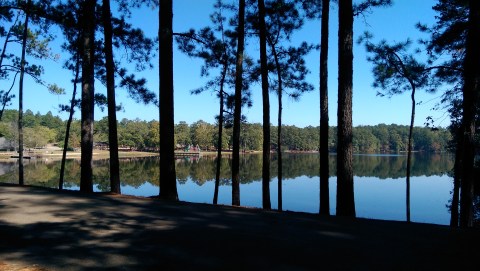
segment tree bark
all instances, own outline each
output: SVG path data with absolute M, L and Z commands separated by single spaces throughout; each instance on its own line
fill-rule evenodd
M 92 169 L 93 143 L 94 104 L 94 63 L 95 19 L 95 12 L 96 0 L 85 0 L 82 4 L 82 9 L 83 13 L 82 18 L 82 43 L 82 76 L 81 127 L 81 172 L 80 191 L 89 193 L 93 192 Z
M 104 45 L 106 74 L 108 113 L 109 137 L 109 150 L 110 158 L 109 162 L 110 166 L 110 184 L 111 192 L 121 194 L 121 189 L 119 167 L 118 140 L 116 111 L 115 90 L 115 66 L 113 56 L 113 47 L 112 42 L 113 34 L 111 16 L 110 0 L 103 0 L 102 13 L 104 32 Z
M 75 73 L 75 77 L 73 83 L 73 87 L 72 100 L 71 98 L 69 117 L 67 121 L 67 125 L 65 135 L 63 152 L 62 153 L 62 158 L 60 171 L 59 186 L 59 190 L 62 190 L 64 185 L 64 178 L 66 159 L 67 150 L 69 142 L 69 138 L 71 125 L 72 122 L 76 104 L 75 100 L 76 96 L 77 88 L 77 84 L 79 79 L 80 65 L 80 61 L 79 57 L 77 57 L 76 62 Z
M 319 145 L 320 165 L 320 215 L 330 215 L 329 182 L 329 148 L 328 144 L 329 130 L 328 97 L 328 53 L 329 45 L 328 47 L 329 37 L 329 10 L 330 0 L 322 0 L 321 40 L 320 63 L 320 141 Z
M 339 0 L 339 17 L 338 46 L 339 44 L 338 71 L 338 136 L 337 159 L 337 203 L 336 210 L 337 215 L 355 217 L 354 189 L 353 176 L 352 112 L 353 80 L 353 11 L 352 0 Z
M 474 176 L 475 146 L 475 117 L 478 104 L 480 79 L 480 52 L 478 49 L 480 46 L 480 2 L 476 0 L 469 0 L 469 9 L 468 30 L 466 46 L 466 53 L 464 65 L 463 107 L 463 150 L 461 188 L 460 211 L 460 227 L 464 228 L 469 227 L 473 227 L 473 208 L 474 188 L 473 190 Z
M 240 206 L 240 188 L 239 165 L 239 160 L 241 121 L 241 112 L 243 77 L 243 66 L 245 34 L 245 0 L 239 0 L 239 15 L 238 38 L 238 45 L 236 57 L 236 67 L 235 90 L 235 102 L 234 114 L 233 137 L 232 170 L 232 205 Z
M 270 115 L 269 90 L 268 79 L 267 54 L 266 46 L 267 46 L 266 36 L 265 13 L 266 15 L 264 0 L 258 0 L 259 12 L 260 54 L 261 66 L 262 88 L 263 114 L 263 149 L 262 180 L 262 205 L 264 209 L 271 209 L 270 194 L 270 190 L 269 186 L 270 180 Z
M 161 0 L 159 12 L 159 41 L 160 45 L 159 54 L 159 66 L 160 88 L 159 93 L 160 107 L 159 111 L 160 115 L 160 192 L 159 194 L 160 198 L 177 201 L 178 197 L 176 182 L 174 150 L 174 97 L 173 74 L 173 34 L 172 27 L 173 13 L 172 0 Z
M 19 106 L 18 123 L 18 127 L 19 159 L 19 185 L 24 185 L 24 166 L 23 162 L 24 154 L 24 147 L 23 124 L 23 94 L 24 80 L 26 57 L 26 51 L 28 34 L 28 30 L 29 16 L 30 18 L 28 7 L 32 1 L 28 1 L 25 10 L 25 21 L 23 34 L 22 41 L 22 48 L 20 68 L 19 89 Z

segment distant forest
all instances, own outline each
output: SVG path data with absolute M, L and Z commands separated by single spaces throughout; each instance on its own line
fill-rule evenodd
M 373 126 L 359 126 L 353 128 L 353 144 L 355 153 L 379 153 L 402 152 L 407 151 L 408 137 L 408 125 L 380 124 Z M 24 114 L 24 121 L 25 147 L 30 148 L 40 148 L 50 143 L 57 144 L 62 147 L 65 134 L 66 124 L 59 116 L 55 116 L 50 112 L 44 115 L 27 110 Z M 159 150 L 159 121 L 134 120 L 122 119 L 118 124 L 118 132 L 119 146 L 133 150 L 148 151 Z M 175 125 L 175 145 L 182 150 L 188 146 L 198 146 L 202 150 L 217 150 L 218 129 L 217 124 L 211 124 L 200 120 L 191 124 L 182 121 Z M 303 128 L 294 126 L 284 125 L 283 129 L 282 151 L 318 151 L 319 145 L 319 127 L 308 126 Z M 440 152 L 447 151 L 451 137 L 449 130 L 442 128 L 433 130 L 425 127 L 415 127 L 413 135 L 414 151 L 429 152 Z M 258 151 L 262 149 L 263 136 L 262 123 L 243 123 L 241 133 L 241 149 L 251 151 Z M 15 144 L 18 136 L 17 128 L 18 110 L 5 110 L 0 126 L 0 136 Z M 108 143 L 108 121 L 106 117 L 94 123 L 94 142 L 99 143 Z M 80 148 L 80 120 L 74 120 L 72 124 L 72 130 L 70 136 L 69 149 Z M 227 150 L 232 148 L 232 128 L 225 128 L 223 136 L 223 144 L 222 149 Z M 336 127 L 331 127 L 328 144 L 330 152 L 336 152 Z M 271 126 L 272 150 L 277 148 L 277 126 Z

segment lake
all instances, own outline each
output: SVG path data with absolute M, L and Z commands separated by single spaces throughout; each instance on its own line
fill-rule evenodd
M 354 185 L 356 213 L 358 217 L 402 221 L 406 220 L 406 184 L 405 179 L 406 155 L 354 155 Z M 448 207 L 453 187 L 453 179 L 449 174 L 453 166 L 453 157 L 447 154 L 423 154 L 415 153 L 412 160 L 411 195 L 411 221 L 449 225 L 450 217 Z M 285 153 L 283 157 L 283 210 L 318 213 L 320 197 L 319 172 L 319 154 L 299 154 Z M 211 203 L 213 199 L 215 172 L 215 157 L 204 156 L 199 158 L 184 158 L 176 160 L 176 167 L 179 199 L 183 201 L 205 203 Z M 122 194 L 141 196 L 158 196 L 159 157 L 122 159 L 120 162 L 122 186 Z M 261 180 L 262 156 L 257 154 L 241 155 L 240 173 L 241 183 L 240 189 L 242 206 L 261 207 Z M 26 160 L 25 171 L 25 184 L 57 188 L 61 162 L 38 159 Z M 226 156 L 222 161 L 221 185 L 219 191 L 219 204 L 231 204 L 230 167 L 231 160 Z M 94 164 L 94 191 L 109 191 L 108 168 L 108 160 L 96 160 Z M 68 160 L 66 167 L 65 188 L 77 190 L 79 186 L 80 174 L 80 160 Z M 0 162 L 0 182 L 18 183 L 18 161 L 13 160 L 6 162 Z M 336 176 L 336 162 L 335 155 L 330 155 L 330 202 L 331 214 L 335 214 Z M 270 191 L 272 208 L 277 208 L 277 164 L 276 155 L 272 154 Z

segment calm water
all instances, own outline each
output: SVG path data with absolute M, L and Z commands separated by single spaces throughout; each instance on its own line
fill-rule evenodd
M 405 206 L 406 194 L 405 174 L 406 156 L 400 155 L 354 155 L 355 204 L 358 217 L 394 220 L 405 220 L 406 214 Z M 411 221 L 441 224 L 449 224 L 449 211 L 447 206 L 451 197 L 452 179 L 448 174 L 453 166 L 453 159 L 448 155 L 427 155 L 415 154 L 413 158 L 411 185 Z M 283 163 L 284 173 L 282 185 L 283 191 L 283 210 L 317 213 L 319 209 L 319 154 L 285 154 Z M 198 159 L 178 159 L 176 165 L 179 198 L 185 201 L 207 203 L 211 203 L 213 198 L 215 171 L 215 165 L 213 157 L 202 157 Z M 159 195 L 158 183 L 159 175 L 158 158 L 135 159 L 121 160 L 122 194 L 145 196 Z M 241 157 L 241 205 L 261 208 L 261 172 L 262 162 L 261 155 L 246 155 Z M 30 160 L 25 167 L 25 179 L 27 184 L 51 187 L 57 187 L 60 165 L 59 161 Z M 226 157 L 222 162 L 221 184 L 219 194 L 219 204 L 231 204 L 230 167 L 230 160 Z M 108 170 L 108 160 L 94 161 L 94 182 L 96 191 L 109 191 Z M 70 160 L 67 163 L 66 189 L 78 189 L 80 174 L 80 161 Z M 0 182 L 17 183 L 17 161 L 0 162 Z M 335 174 L 336 168 L 335 156 L 330 156 L 330 198 L 331 214 L 335 213 L 336 178 Z M 276 156 L 272 155 L 271 173 L 272 179 L 270 184 L 272 208 L 277 208 L 277 165 Z

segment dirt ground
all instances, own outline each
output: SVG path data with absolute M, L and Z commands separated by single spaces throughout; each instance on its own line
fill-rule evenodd
M 323 217 L 313 214 L 267 211 L 262 210 L 180 202 L 175 203 L 151 199 L 103 194 L 86 195 L 78 192 L 0 184 L 0 270 L 36 271 L 41 270 L 450 270 L 478 270 L 478 256 L 480 252 L 480 233 L 479 229 L 457 230 L 438 225 L 333 217 Z
M 0 271 L 48 271 L 48 269 L 41 268 L 34 265 L 32 266 L 25 266 L 17 264 L 9 264 L 2 262 L 0 262 Z

